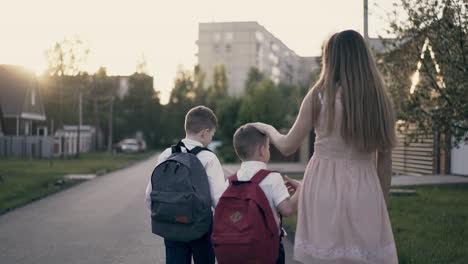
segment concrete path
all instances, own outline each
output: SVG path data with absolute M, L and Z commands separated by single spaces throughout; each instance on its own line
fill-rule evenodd
M 144 204 L 144 193 L 148 180 L 157 160 L 157 155 L 149 159 L 125 169 L 108 174 L 88 181 L 12 211 L 0 217 L 0 264 L 61 264 L 65 263 L 70 264 L 135 264 L 153 264 L 164 263 L 165 257 L 163 240 L 151 233 L 149 213 Z M 287 263 L 297 263 L 292 261 L 292 244 L 285 238 L 285 244 Z
M 83 183 L 17 209 L 0 217 L 0 264 L 7 264 L 40 263 L 47 264 L 92 264 L 96 263 L 103 264 L 146 264 L 164 263 L 165 254 L 163 240 L 151 233 L 149 212 L 144 205 L 144 192 L 150 175 L 156 161 L 156 155 L 150 159 L 130 167 Z

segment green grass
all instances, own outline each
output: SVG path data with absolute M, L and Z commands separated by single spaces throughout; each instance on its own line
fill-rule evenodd
M 146 158 L 153 154 L 151 151 L 146 153 L 133 154 L 117 153 L 90 153 L 82 154 L 80 158 L 76 159 L 25 160 L 9 159 L 0 161 L 0 213 L 21 205 L 77 183 L 79 181 L 64 180 L 63 176 L 67 174 L 107 172 L 125 167 L 130 163 L 134 161 Z M 63 180 L 62 184 L 56 184 L 58 180 Z
M 303 174 L 294 174 L 296 173 L 290 174 L 286 173 L 285 176 L 286 174 L 289 178 L 298 180 L 302 180 L 303 178 Z
M 392 196 L 390 199 L 389 212 L 398 252 L 400 264 L 409 263 L 422 263 L 426 264 L 433 263 L 468 263 L 468 184 L 452 184 L 448 185 L 424 186 L 410 187 L 418 192 L 416 196 Z M 293 232 L 296 228 L 296 217 L 283 218 L 283 223 Z

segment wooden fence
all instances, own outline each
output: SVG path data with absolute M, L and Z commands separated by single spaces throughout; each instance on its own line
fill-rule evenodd
M 436 153 L 435 152 L 436 146 L 433 135 L 427 136 L 423 136 L 420 138 L 410 138 L 408 131 L 413 133 L 417 131 L 414 126 L 410 126 L 408 129 L 401 132 L 397 131 L 397 138 L 398 142 L 396 147 L 393 151 L 392 156 L 393 165 L 392 166 L 393 172 L 398 174 L 413 175 L 420 175 L 435 174 L 435 165 L 434 167 Z

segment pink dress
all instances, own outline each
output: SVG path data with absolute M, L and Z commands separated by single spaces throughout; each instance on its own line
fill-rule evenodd
M 377 174 L 374 153 L 362 153 L 346 145 L 340 133 L 341 127 L 342 113 L 341 96 L 337 93 L 335 107 L 335 125 L 333 131 L 327 135 L 325 131 L 327 124 L 323 110 L 321 111 L 318 124 L 315 130 L 316 134 L 315 152 L 307 166 L 299 198 L 297 226 L 294 249 L 294 258 L 303 263 L 324 263 L 328 264 L 363 263 L 398 263 L 397 254 L 390 222 L 386 206 Z

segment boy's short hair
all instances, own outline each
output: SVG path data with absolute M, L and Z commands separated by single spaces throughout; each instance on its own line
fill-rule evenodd
M 185 122 L 184 127 L 186 132 L 192 134 L 196 134 L 205 129 L 212 129 L 217 127 L 217 120 L 216 116 L 213 111 L 209 108 L 204 106 L 196 106 L 188 111 L 185 117 Z
M 267 136 L 259 131 L 259 130 L 250 124 L 246 124 L 238 128 L 235 133 L 233 137 L 233 142 L 235 151 L 240 159 L 244 161 L 252 158 L 258 146 L 265 144 L 267 140 Z

